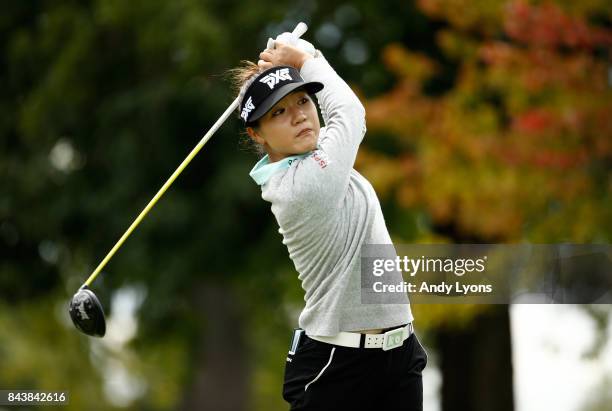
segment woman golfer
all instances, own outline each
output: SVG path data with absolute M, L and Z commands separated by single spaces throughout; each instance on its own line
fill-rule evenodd
M 259 61 L 233 71 L 243 93 L 239 113 L 249 137 L 267 153 L 253 168 L 250 175 L 261 188 L 263 199 L 269 202 L 305 293 L 305 306 L 299 317 L 299 328 L 295 330 L 286 362 L 283 389 L 283 396 L 293 410 L 422 410 L 422 372 L 427 362 L 427 355 L 414 333 L 409 302 L 404 292 L 401 304 L 361 304 L 361 249 L 364 244 L 391 244 L 377 195 L 369 182 L 352 168 L 366 129 L 364 108 L 354 93 L 313 46 L 289 33 L 278 36 L 272 47 L 261 52 Z M 313 97 L 316 93 L 325 127 L 321 126 Z

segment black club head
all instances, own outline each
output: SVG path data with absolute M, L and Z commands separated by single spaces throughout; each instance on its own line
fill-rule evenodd
M 87 286 L 83 286 L 79 290 L 73 297 L 70 303 L 69 312 L 72 320 L 77 329 L 90 336 L 102 337 L 105 335 L 106 327 L 104 311 L 100 302 L 96 296 Z

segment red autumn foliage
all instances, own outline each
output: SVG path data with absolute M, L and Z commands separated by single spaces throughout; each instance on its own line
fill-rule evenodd
M 383 54 L 383 61 L 397 79 L 395 87 L 386 94 L 366 102 L 371 139 L 378 129 L 393 134 L 401 147 L 410 147 L 410 151 L 401 151 L 393 156 L 364 152 L 358 164 L 366 175 L 374 176 L 373 185 L 387 193 L 395 193 L 395 200 L 400 207 L 421 209 L 429 215 L 434 227 L 443 225 L 455 227 L 454 241 L 465 237 L 486 240 L 589 241 L 594 238 L 606 238 L 609 234 L 601 220 L 609 217 L 612 206 L 609 187 L 610 170 L 604 166 L 612 161 L 611 85 L 608 79 L 609 63 L 606 52 L 612 44 L 612 30 L 604 25 L 595 26 L 584 18 L 588 11 L 573 14 L 551 1 L 535 5 L 523 1 L 471 2 L 460 0 L 420 0 L 419 4 L 425 14 L 448 23 L 443 36 L 438 36 L 440 49 L 454 59 L 459 59 L 455 85 L 443 95 L 432 97 L 423 93 L 423 84 L 431 78 L 441 64 L 400 44 L 391 44 Z M 588 3 L 596 13 L 606 9 L 605 0 Z M 551 202 L 559 205 L 552 214 L 549 206 Z M 463 8 L 466 12 L 460 16 L 456 11 Z
M 508 3 L 504 21 L 504 32 L 513 40 L 527 45 L 551 48 L 566 47 L 573 49 L 592 49 L 596 47 L 612 47 L 612 34 L 609 30 L 592 27 L 578 17 L 571 16 L 563 12 L 559 6 L 551 2 L 546 2 L 538 6 L 531 5 L 524 1 L 517 1 Z

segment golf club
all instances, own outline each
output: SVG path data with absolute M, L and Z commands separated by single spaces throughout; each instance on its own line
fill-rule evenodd
M 179 166 L 129 227 L 72 298 L 69 307 L 69 313 L 72 320 L 77 329 L 90 336 L 103 337 L 106 331 L 105 315 L 102 305 L 90 287 L 92 283 L 113 256 L 161 197 L 206 143 L 238 106 L 240 101 L 239 95 L 230 105 Z M 307 31 L 307 25 L 301 21 L 292 32 L 299 38 Z M 267 45 L 270 47 L 270 40 Z

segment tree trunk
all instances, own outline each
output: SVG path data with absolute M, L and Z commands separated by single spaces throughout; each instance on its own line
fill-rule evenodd
M 246 347 L 240 305 L 233 296 L 232 290 L 228 285 L 212 284 L 208 283 L 198 287 L 193 308 L 198 310 L 198 315 L 202 323 L 201 339 L 195 351 L 193 381 L 191 386 L 187 389 L 181 409 L 187 411 L 198 410 L 209 411 L 244 411 L 248 409 L 249 399 L 249 373 L 247 367 Z
M 509 309 L 507 305 L 491 306 L 491 310 L 476 317 L 466 329 L 440 330 L 438 344 L 442 377 L 442 411 L 510 411 L 514 410 L 513 389 L 513 377 L 510 326 Z

